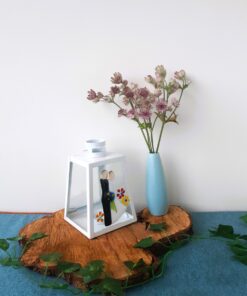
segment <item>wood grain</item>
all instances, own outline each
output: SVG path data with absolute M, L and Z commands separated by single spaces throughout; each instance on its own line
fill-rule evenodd
M 155 240 L 160 240 L 164 241 L 169 240 L 180 239 L 180 235 L 191 231 L 192 225 L 190 215 L 184 210 L 177 206 L 170 206 L 167 214 L 163 216 L 155 217 L 151 215 L 147 209 L 142 210 L 138 215 L 138 222 L 134 223 L 91 240 L 87 238 L 63 219 L 64 210 L 61 210 L 53 214 L 39 219 L 27 225 L 20 231 L 20 235 L 25 237 L 23 244 L 34 232 L 41 232 L 46 233 L 48 237 L 33 242 L 29 249 L 24 254 L 21 259 L 24 265 L 37 271 L 44 269 L 45 263 L 38 258 L 41 254 L 53 252 L 58 252 L 63 255 L 62 260 L 81 264 L 81 266 L 86 266 L 91 260 L 102 260 L 105 262 L 106 272 L 112 277 L 120 280 L 124 280 L 129 276 L 129 272 L 124 263 L 126 261 L 131 261 L 136 262 L 142 258 L 148 266 L 157 259 L 155 251 L 145 250 L 133 247 L 136 243 L 144 238 L 151 236 Z M 161 232 L 155 232 L 147 229 L 148 224 L 155 224 L 165 222 L 168 228 Z M 78 285 L 78 279 L 72 275 L 68 280 L 77 287 Z M 50 269 L 54 274 L 55 266 L 49 266 Z

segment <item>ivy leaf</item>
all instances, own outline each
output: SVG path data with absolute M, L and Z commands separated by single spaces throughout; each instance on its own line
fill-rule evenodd
M 9 247 L 9 244 L 7 240 L 5 239 L 0 239 L 0 249 L 4 250 L 2 251 L 7 251 Z
M 29 239 L 27 240 L 30 242 L 32 242 L 36 240 L 41 239 L 48 236 L 47 234 L 39 232 L 40 233 L 33 233 Z
M 244 264 L 247 265 L 247 256 L 245 255 L 246 256 L 242 256 L 236 255 L 234 258 Z
M 88 283 L 99 278 L 101 275 L 104 269 L 104 262 L 101 260 L 94 260 L 96 261 L 91 261 L 86 267 L 82 268 L 79 270 L 79 274 L 82 276 L 85 283 Z
M 63 256 L 59 253 L 54 252 L 54 253 L 43 254 L 38 257 L 43 260 L 45 262 L 53 263 L 57 263 L 60 259 Z
M 93 287 L 93 291 L 97 293 L 112 293 L 117 296 L 123 296 L 123 290 L 121 285 L 121 281 L 108 277 L 104 279 L 97 285 L 94 285 Z
M 222 237 L 230 239 L 234 239 L 239 238 L 240 235 L 234 233 L 234 230 L 232 226 L 230 225 L 225 225 L 219 224 L 217 229 L 215 230 L 209 230 L 210 233 L 214 236 Z
M 22 265 L 19 259 L 18 258 L 14 258 L 6 257 L 7 258 L 0 259 L 0 265 L 5 266 L 11 266 L 17 268 L 22 266 Z
M 247 214 L 244 215 L 239 218 L 244 222 L 247 223 Z
M 150 247 L 156 242 L 151 238 L 153 237 L 149 237 L 145 238 L 141 240 L 136 244 L 133 246 L 136 248 L 140 248 L 145 249 Z
M 236 243 L 229 244 L 230 246 L 231 251 L 237 256 L 247 256 L 247 246 L 246 242 L 245 244 L 238 242 Z
M 149 225 L 148 229 L 152 231 L 158 232 L 166 230 L 167 226 L 163 221 L 162 223 L 154 224 L 149 224 Z
M 58 270 L 61 272 L 66 273 L 70 273 L 78 271 L 81 267 L 81 265 L 76 263 L 68 262 L 59 262 L 57 266 Z
M 23 239 L 25 237 L 21 236 L 17 236 L 15 237 L 11 237 L 6 239 L 6 240 L 11 241 L 19 241 Z
M 189 239 L 184 239 L 182 240 L 178 240 L 170 244 L 168 247 L 169 250 L 173 250 L 173 251 L 180 248 L 186 244 L 188 243 Z
M 132 270 L 130 271 L 134 270 L 138 269 L 138 268 L 146 266 L 146 264 L 142 258 L 135 263 L 132 261 L 125 261 L 124 263 L 128 269 Z
M 134 268 L 135 263 L 132 261 L 125 261 L 124 263 L 126 267 L 130 270 L 133 270 Z
M 52 282 L 48 282 L 50 283 L 41 283 L 39 286 L 42 288 L 48 288 L 53 289 L 64 290 L 68 288 L 69 286 L 68 284 L 64 283 Z

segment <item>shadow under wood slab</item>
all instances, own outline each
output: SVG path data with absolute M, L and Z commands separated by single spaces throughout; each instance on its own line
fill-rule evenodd
M 57 252 L 62 254 L 62 260 L 80 264 L 82 267 L 94 260 L 103 260 L 105 263 L 105 270 L 109 276 L 122 281 L 126 280 L 129 276 L 130 272 L 123 262 L 128 261 L 137 262 L 142 258 L 146 264 L 150 265 L 157 260 L 157 256 L 168 251 L 160 244 L 156 244 L 149 249 L 145 249 L 134 248 L 135 243 L 145 238 L 151 237 L 164 243 L 169 241 L 182 239 L 182 234 L 190 234 L 192 230 L 192 224 L 190 216 L 186 211 L 177 206 L 170 206 L 167 214 L 163 216 L 155 217 L 151 215 L 147 209 L 142 210 L 138 215 L 138 221 L 134 223 L 91 240 L 86 237 L 68 223 L 63 218 L 64 213 L 63 209 L 51 215 L 39 219 L 27 225 L 20 230 L 20 235 L 25 236 L 24 243 L 34 232 L 42 232 L 49 236 L 33 242 L 21 258 L 23 265 L 38 271 L 44 270 L 46 264 L 38 257 L 42 254 L 47 253 Z M 81 281 L 74 273 L 65 278 L 72 284 L 77 287 L 85 288 Z M 158 224 L 163 222 L 166 224 L 166 229 L 160 232 L 155 232 L 147 229 L 149 224 Z M 138 283 L 144 279 L 139 276 L 136 271 L 132 279 L 132 283 Z M 49 265 L 50 272 L 47 273 L 56 275 L 56 266 Z

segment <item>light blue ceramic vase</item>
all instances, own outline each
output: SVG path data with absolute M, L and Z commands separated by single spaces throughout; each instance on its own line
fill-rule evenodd
M 152 215 L 157 216 L 163 215 L 167 213 L 168 209 L 167 191 L 164 173 L 160 157 L 158 153 L 149 153 L 147 162 L 146 181 L 146 195 L 147 205 L 149 210 Z

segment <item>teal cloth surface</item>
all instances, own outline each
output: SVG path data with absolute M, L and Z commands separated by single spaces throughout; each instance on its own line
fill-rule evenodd
M 139 287 L 133 288 L 126 291 L 126 295 L 131 296 L 137 295 L 168 296 L 247 296 L 247 266 L 244 265 L 232 259 L 232 255 L 225 243 L 220 241 L 209 239 L 211 240 L 200 240 L 194 241 L 173 253 L 168 260 L 166 271 L 163 277 Z M 63 296 L 73 295 L 67 292 L 57 290 L 43 289 L 39 288 L 38 284 L 41 280 L 42 276 L 25 268 L 17 269 L 0 266 L 0 296 L 54 296 L 59 295 Z M 214 212 L 212 213 L 192 213 L 193 229 L 196 235 L 208 234 L 208 229 L 216 226 L 221 223 L 233 225 L 237 233 L 247 234 L 247 225 L 239 219 L 242 213 L 238 212 Z M 4 238 L 17 235 L 18 231 L 26 224 L 42 216 L 43 215 L 26 214 L 0 214 L 0 238 Z

